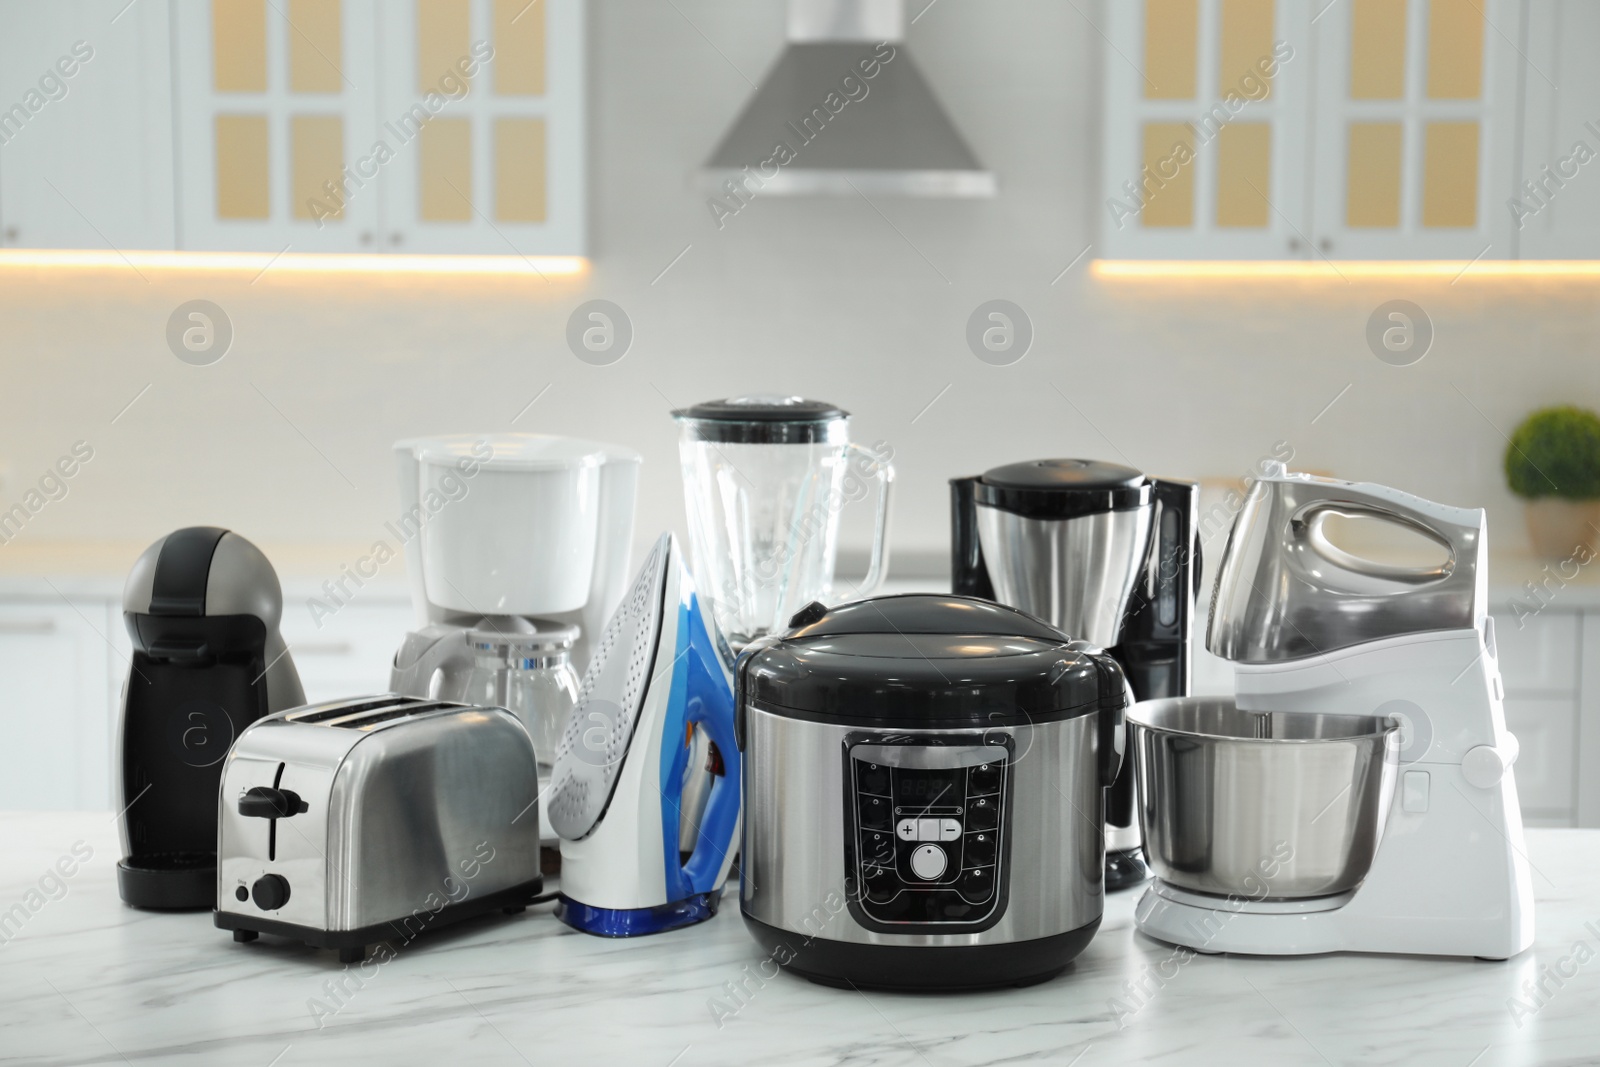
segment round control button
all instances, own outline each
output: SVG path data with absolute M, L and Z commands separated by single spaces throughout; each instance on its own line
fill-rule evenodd
M 913 874 L 924 880 L 935 880 L 945 872 L 948 863 L 946 853 L 936 845 L 925 844 L 918 847 L 911 856 L 910 863 Z
M 1461 763 L 1463 776 L 1471 786 L 1481 789 L 1488 789 L 1497 785 L 1504 776 L 1510 763 L 1496 747 L 1480 745 L 1469 750 L 1463 755 Z
M 236 888 L 235 895 L 236 899 L 241 902 L 249 901 L 249 891 L 242 885 Z
M 251 888 L 251 895 L 258 908 L 268 911 L 280 910 L 290 899 L 290 887 L 288 881 L 279 874 L 267 874 L 256 880 Z

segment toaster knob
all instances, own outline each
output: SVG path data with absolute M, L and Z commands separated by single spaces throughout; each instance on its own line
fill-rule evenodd
M 281 909 L 290 899 L 290 887 L 288 881 L 279 874 L 266 874 L 253 883 L 251 894 L 255 904 L 262 910 L 273 911 Z

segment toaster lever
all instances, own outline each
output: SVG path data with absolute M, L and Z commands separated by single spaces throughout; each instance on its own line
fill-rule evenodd
M 257 785 L 247 790 L 238 800 L 238 811 L 241 816 L 272 819 L 288 817 L 308 811 L 308 804 L 295 792 Z

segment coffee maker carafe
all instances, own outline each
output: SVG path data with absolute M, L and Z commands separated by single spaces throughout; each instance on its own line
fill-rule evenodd
M 1074 637 L 1110 651 L 1122 666 L 1135 700 L 1188 695 L 1190 684 L 1189 640 L 1200 565 L 1197 526 L 1198 484 L 1161 480 L 1120 465 L 1076 459 L 1051 459 L 1006 465 L 977 477 L 952 480 L 952 584 L 954 593 L 981 596 L 1031 613 Z M 1113 891 L 1146 879 L 1130 760 L 1106 795 L 1106 888 Z
M 214 909 L 217 889 L 218 798 L 224 761 L 235 738 L 260 717 L 305 703 L 300 680 L 279 630 L 283 593 L 274 569 L 257 547 L 238 535 L 212 526 L 177 530 L 152 544 L 132 566 L 123 594 L 124 618 L 133 647 L 119 720 L 113 787 L 123 854 L 117 870 L 119 894 L 128 905 L 156 909 Z

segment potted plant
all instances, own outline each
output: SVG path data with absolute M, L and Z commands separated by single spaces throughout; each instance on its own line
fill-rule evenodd
M 1549 559 L 1565 559 L 1582 550 L 1592 551 L 1600 535 L 1600 418 L 1593 412 L 1571 406 L 1557 406 L 1534 412 L 1513 432 L 1505 457 L 1505 470 L 1510 489 L 1525 500 L 1528 531 L 1535 552 Z

